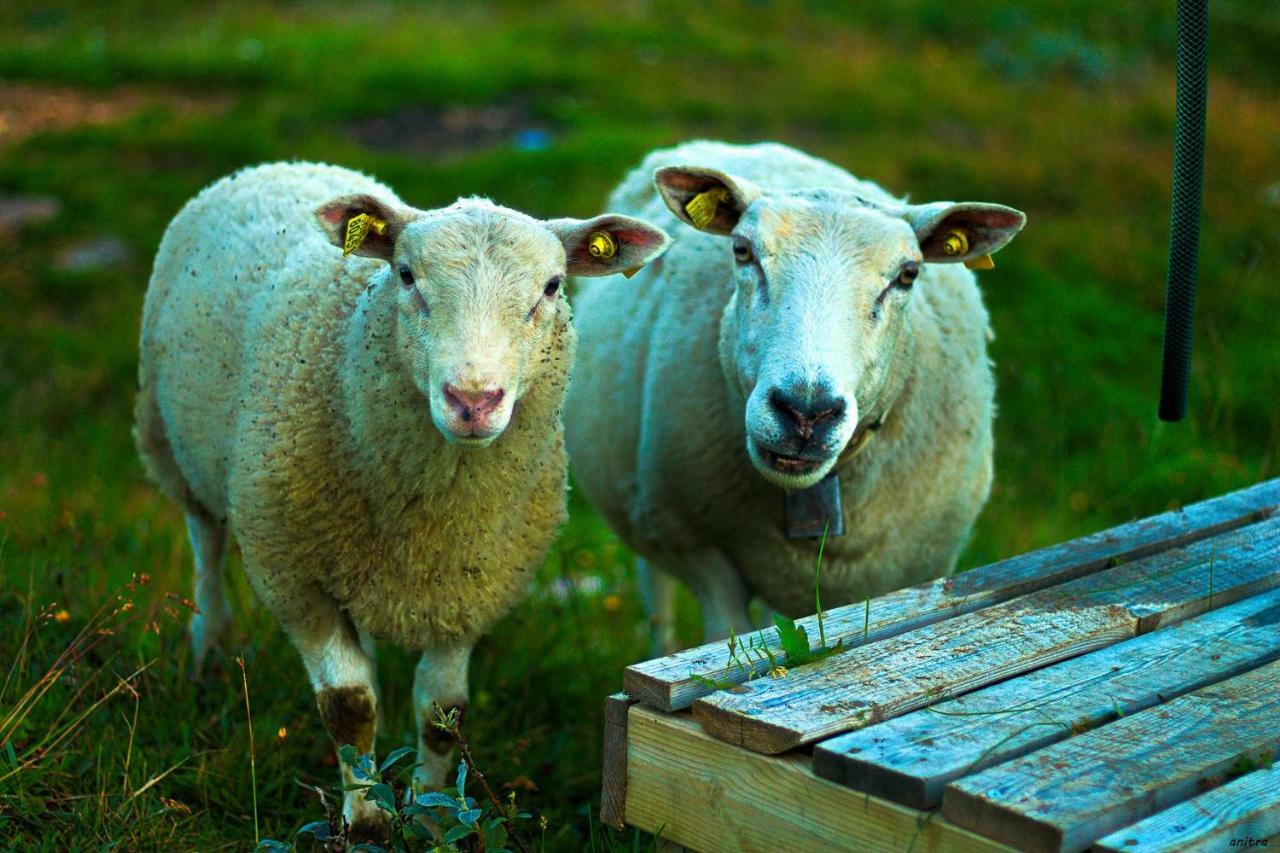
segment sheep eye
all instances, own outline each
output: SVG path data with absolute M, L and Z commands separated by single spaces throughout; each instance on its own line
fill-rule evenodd
M 897 277 L 896 282 L 899 286 L 908 288 L 912 286 L 919 273 L 919 264 L 913 261 L 910 261 L 903 265 Z
M 401 264 L 398 269 L 399 275 L 405 287 L 412 287 L 415 283 L 415 278 L 412 272 L 408 266 Z
M 752 252 L 750 244 L 744 239 L 739 238 L 734 240 L 733 247 L 734 260 L 740 264 L 749 262 L 752 258 Z
M 558 275 L 549 279 L 544 288 L 544 295 L 548 298 L 554 298 L 556 295 L 562 283 L 562 277 Z

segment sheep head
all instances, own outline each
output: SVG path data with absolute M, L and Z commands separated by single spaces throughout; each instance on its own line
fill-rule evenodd
M 912 347 L 909 312 L 916 280 L 928 264 L 975 262 L 1006 245 L 1025 223 L 1024 213 L 998 204 L 942 202 L 917 206 L 872 200 L 846 190 L 767 191 L 746 180 L 704 167 L 665 167 L 655 173 L 656 186 L 669 209 L 687 225 L 724 238 L 724 264 L 731 290 L 721 327 L 720 358 L 728 383 L 743 399 L 747 452 L 760 475 L 789 491 L 811 487 L 828 474 L 886 384 L 891 365 Z
M 444 209 L 425 211 L 363 195 L 339 197 L 317 210 L 317 219 L 332 244 L 354 254 L 387 261 L 373 285 L 397 290 L 395 342 L 403 366 L 428 402 L 432 421 L 448 442 L 485 447 L 508 427 L 516 403 L 544 368 L 557 341 L 554 330 L 568 324 L 569 310 L 562 286 L 567 275 L 599 276 L 634 270 L 661 254 L 669 241 L 665 232 L 628 216 L 605 215 L 586 220 L 560 219 L 541 221 L 482 199 L 464 199 Z M 359 237 L 353 249 L 353 227 Z

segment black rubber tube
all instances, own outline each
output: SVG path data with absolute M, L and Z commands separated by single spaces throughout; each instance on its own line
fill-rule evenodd
M 1207 85 L 1208 0 L 1177 0 L 1176 87 L 1176 117 L 1162 379 L 1158 416 L 1165 421 L 1179 421 L 1185 416 L 1191 359 L 1204 154 Z

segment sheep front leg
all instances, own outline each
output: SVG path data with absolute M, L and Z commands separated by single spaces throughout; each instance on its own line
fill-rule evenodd
M 724 552 L 717 548 L 708 548 L 703 550 L 672 555 L 667 559 L 674 575 L 685 580 L 698 602 L 701 610 L 704 629 L 704 642 L 708 643 L 727 638 L 732 632 L 740 636 L 749 633 L 753 628 L 748 611 L 749 594 L 738 570 Z
M 377 724 L 377 697 L 373 662 L 362 647 L 360 636 L 350 619 L 325 595 L 316 590 L 292 597 L 287 611 L 277 610 L 277 615 L 301 656 L 308 672 L 322 721 L 336 748 L 350 743 L 359 754 L 374 752 L 374 741 Z M 349 826 L 348 841 L 353 844 L 362 841 L 386 842 L 389 830 L 388 815 L 373 802 L 365 799 L 363 790 L 349 790 L 344 793 L 343 816 Z M 356 781 L 352 768 L 339 758 L 342 782 L 349 785 Z
M 413 701 L 418 734 L 418 759 L 421 765 L 415 772 L 415 780 L 425 791 L 442 787 L 453 764 L 455 742 L 453 736 L 435 726 L 434 704 L 447 711 L 456 707 L 460 718 L 465 714 L 469 703 L 468 680 L 468 668 L 472 647 L 468 644 L 431 649 L 424 652 L 416 668 L 413 690 Z
M 671 654 L 678 649 L 675 627 L 675 597 L 677 580 L 664 570 L 652 564 L 645 558 L 637 556 L 635 562 L 638 589 L 648 617 L 651 631 L 650 657 L 655 658 Z

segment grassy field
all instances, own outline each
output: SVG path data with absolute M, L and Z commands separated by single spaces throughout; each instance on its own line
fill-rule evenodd
M 1280 225 L 1280 7 L 1237 0 L 1212 2 L 1211 94 L 1196 355 L 1189 421 L 1161 427 L 1155 419 L 1173 115 L 1172 2 L 1076 2 L 1067 16 L 1053 0 L 1002 0 L 970 7 L 934 0 L 873 4 L 771 2 L 463 3 L 8 3 L 0 17 L 0 196 L 56 199 L 56 213 L 20 227 L 0 216 L 0 845 L 43 850 L 249 848 L 256 833 L 249 744 L 253 737 L 258 833 L 281 840 L 323 813 L 310 786 L 332 787 L 337 776 L 299 660 L 233 565 L 236 642 L 246 678 L 232 661 L 193 684 L 183 635 L 189 559 L 179 515 L 144 478 L 129 435 L 138 319 L 152 254 L 167 221 L 200 186 L 242 165 L 278 158 L 321 159 L 372 171 L 424 208 L 475 192 L 537 215 L 590 215 L 645 150 L 692 136 L 786 140 L 912 197 L 1000 200 L 1028 211 L 1031 224 L 982 281 L 998 337 L 997 486 L 962 563 L 967 567 L 1280 474 Z M 572 518 L 528 602 L 506 618 L 475 654 L 470 734 L 479 764 L 536 816 L 530 839 L 548 850 L 629 849 L 649 841 L 631 833 L 602 833 L 593 816 L 598 799 L 602 699 L 648 646 L 627 553 L 585 505 L 574 500 Z M 381 750 L 411 742 L 408 656 L 388 649 L 380 662 L 387 714 Z M 698 636 L 695 606 L 683 601 L 681 632 L 689 642 Z

